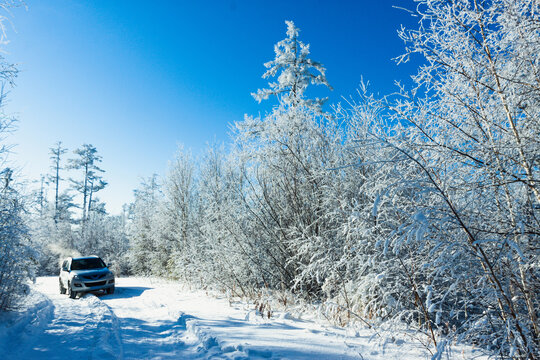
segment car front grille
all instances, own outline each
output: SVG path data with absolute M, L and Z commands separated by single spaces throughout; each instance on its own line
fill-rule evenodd
M 103 274 L 87 275 L 81 276 L 84 280 L 98 280 L 103 278 L 107 274 L 105 274 L 101 273 Z
M 89 287 L 100 286 L 105 285 L 106 283 L 106 281 L 99 281 L 95 282 L 85 282 L 85 286 Z

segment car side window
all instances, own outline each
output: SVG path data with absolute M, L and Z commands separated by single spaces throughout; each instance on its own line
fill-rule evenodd
M 62 265 L 62 269 L 63 271 L 67 271 L 68 269 L 68 262 L 69 261 L 65 260 Z

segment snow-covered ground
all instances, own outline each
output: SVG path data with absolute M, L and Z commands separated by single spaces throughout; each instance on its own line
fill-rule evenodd
M 137 278 L 118 278 L 115 295 L 95 295 L 89 294 L 74 300 L 58 293 L 58 281 L 56 277 L 42 277 L 37 279 L 25 310 L 13 313 L 0 315 L 0 359 L 209 359 L 401 359 L 431 359 L 431 354 L 420 342 L 402 336 L 382 337 L 367 329 L 356 330 L 336 328 L 318 321 L 294 318 L 287 313 L 274 313 L 272 319 L 263 319 L 248 304 L 236 303 L 230 304 L 226 298 L 212 297 L 203 292 L 188 291 L 173 283 L 157 279 Z M 481 354 L 467 347 L 453 347 L 443 358 L 458 359 L 476 359 L 485 358 Z

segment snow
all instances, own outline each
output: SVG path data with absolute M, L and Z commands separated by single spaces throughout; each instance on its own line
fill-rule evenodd
M 420 341 L 404 336 L 377 336 L 375 331 L 367 329 L 337 328 L 315 319 L 293 317 L 290 312 L 274 312 L 271 319 L 264 318 L 249 304 L 242 302 L 230 302 L 226 297 L 214 297 L 202 291 L 190 291 L 170 281 L 147 278 L 118 278 L 115 295 L 89 294 L 74 300 L 58 293 L 58 281 L 56 277 L 39 277 L 25 305 L 17 312 L 0 314 L 0 359 L 60 359 L 73 356 L 77 358 L 102 359 L 303 359 L 430 359 L 432 355 Z M 484 359 L 478 351 L 464 346 L 455 347 L 442 358 L 461 359 Z

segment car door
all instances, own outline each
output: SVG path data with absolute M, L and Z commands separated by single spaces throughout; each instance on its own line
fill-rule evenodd
M 68 260 L 65 260 L 62 264 L 60 274 L 60 278 L 64 287 L 67 287 L 67 285 L 69 274 L 69 265 L 70 265 Z

